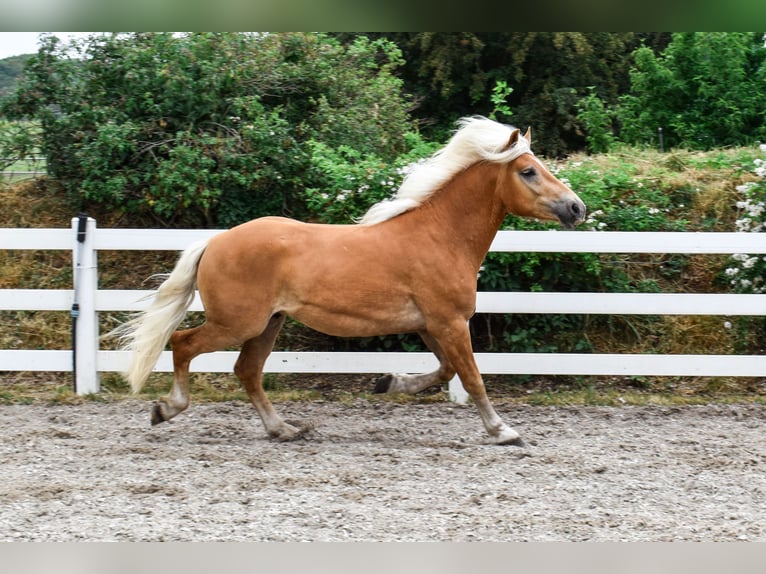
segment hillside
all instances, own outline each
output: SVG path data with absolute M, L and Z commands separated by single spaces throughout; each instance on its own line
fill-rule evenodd
M 25 55 L 14 56 L 0 60 L 0 98 L 1 98 L 13 92 L 20 76 L 28 59 L 33 55 L 27 54 Z

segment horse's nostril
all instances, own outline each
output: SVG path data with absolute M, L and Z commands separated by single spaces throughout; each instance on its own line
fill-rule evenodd
M 581 207 L 578 202 L 572 202 L 570 209 L 571 209 L 571 213 L 576 217 L 580 217 L 582 213 L 582 211 Z

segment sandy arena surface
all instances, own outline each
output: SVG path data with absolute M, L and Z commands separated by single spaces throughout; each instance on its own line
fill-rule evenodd
M 497 410 L 530 444 L 526 449 L 490 445 L 474 407 L 447 403 L 405 404 L 359 399 L 352 404 L 319 401 L 276 404 L 286 419 L 310 420 L 317 426 L 304 438 L 285 444 L 268 439 L 254 410 L 245 403 L 196 404 L 172 421 L 152 428 L 149 424 L 151 403 L 136 400 L 59 406 L 29 405 L 0 406 L 0 540 L 5 541 L 572 541 L 766 541 L 766 407 L 754 405 L 683 407 L 536 407 L 501 403 Z

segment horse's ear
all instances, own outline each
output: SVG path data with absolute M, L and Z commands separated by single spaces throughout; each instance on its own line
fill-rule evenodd
M 520 132 L 520 130 L 516 129 L 515 128 L 512 132 L 507 145 L 507 148 L 510 148 L 516 144 L 519 138 Z
M 524 133 L 524 137 L 528 142 L 531 146 L 531 127 L 528 127 L 528 128 L 525 134 Z

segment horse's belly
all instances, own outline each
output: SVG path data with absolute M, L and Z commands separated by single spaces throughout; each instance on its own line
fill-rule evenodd
M 329 335 L 343 337 L 364 337 L 420 331 L 424 326 L 423 315 L 413 302 L 407 301 L 399 304 L 389 301 L 357 307 L 338 305 L 319 305 L 308 303 L 292 309 L 284 309 L 289 316 L 313 329 Z

